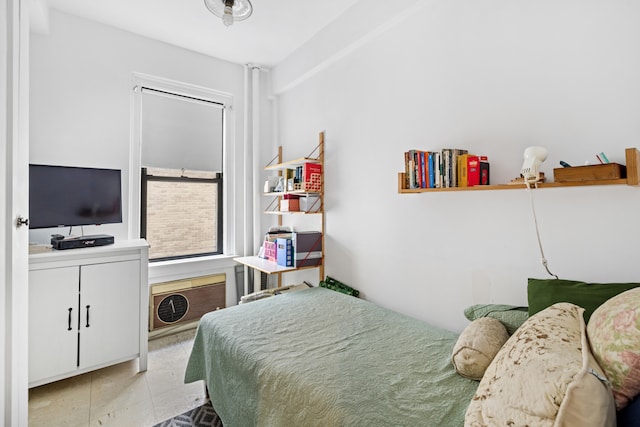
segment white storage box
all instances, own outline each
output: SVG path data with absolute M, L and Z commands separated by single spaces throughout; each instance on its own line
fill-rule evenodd
M 305 212 L 319 212 L 321 207 L 320 197 L 316 196 L 306 196 L 299 198 L 299 210 Z

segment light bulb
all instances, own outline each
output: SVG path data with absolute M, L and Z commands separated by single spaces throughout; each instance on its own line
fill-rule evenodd
M 230 26 L 234 23 L 232 6 L 228 4 L 227 4 L 224 9 L 224 13 L 222 17 L 223 22 L 225 26 Z
M 204 3 L 207 9 L 216 16 L 222 19 L 225 26 L 232 26 L 235 22 L 244 20 L 251 16 L 253 9 L 250 0 L 204 0 Z

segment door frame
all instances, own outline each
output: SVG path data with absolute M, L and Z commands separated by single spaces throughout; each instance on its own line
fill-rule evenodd
M 27 0 L 7 0 L 0 5 L 0 26 L 2 30 L 0 36 L 0 102 L 7 107 L 0 117 L 0 165 L 4 166 L 4 172 L 0 178 L 0 187 L 6 196 L 0 199 L 0 222 L 5 226 L 0 236 L 0 272 L 0 302 L 3 320 L 0 329 L 0 362 L 3 368 L 0 374 L 0 406 L 1 422 L 6 426 L 27 426 L 28 420 L 28 227 L 15 225 L 17 217 L 28 217 L 28 172 L 29 52 L 29 26 Z

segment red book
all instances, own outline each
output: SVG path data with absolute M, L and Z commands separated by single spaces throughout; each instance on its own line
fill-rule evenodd
M 480 184 L 480 166 L 479 157 L 474 155 L 469 155 L 467 158 L 467 182 L 469 187 L 475 186 Z
M 306 191 L 318 192 L 321 190 L 322 174 L 322 165 L 314 163 L 305 163 L 303 166 L 303 172 L 302 176 L 303 180 L 303 189 Z
M 486 156 L 480 156 L 479 161 L 479 168 L 480 172 L 479 177 L 479 184 L 482 185 L 489 185 L 490 183 L 489 166 L 488 157 Z

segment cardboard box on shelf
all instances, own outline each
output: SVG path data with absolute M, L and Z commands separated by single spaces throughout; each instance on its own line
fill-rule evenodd
M 283 212 L 299 211 L 300 210 L 299 205 L 299 199 L 282 199 L 280 202 L 280 211 Z

